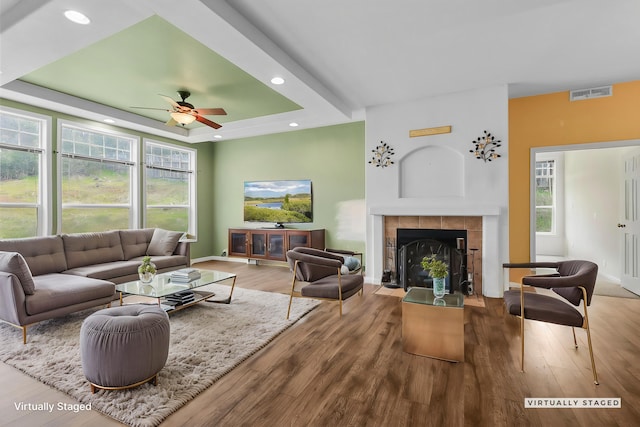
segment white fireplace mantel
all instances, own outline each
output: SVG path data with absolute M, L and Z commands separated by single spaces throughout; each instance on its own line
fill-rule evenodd
M 502 209 L 498 206 L 464 204 L 466 205 L 434 203 L 415 203 L 417 204 L 375 205 L 369 207 L 368 212 L 370 216 L 370 239 L 366 239 L 373 245 L 367 249 L 367 253 L 372 254 L 372 258 L 368 260 L 368 272 L 374 276 L 370 278 L 375 283 L 380 283 L 384 264 L 384 250 L 385 246 L 384 221 L 384 216 L 481 216 L 483 220 L 482 230 L 483 234 L 482 245 L 482 284 L 483 296 L 499 298 L 503 296 L 504 289 L 503 285 L 502 264 L 500 253 L 500 241 L 501 215 Z
M 387 206 L 383 205 L 369 207 L 369 214 L 376 216 L 484 216 L 498 216 L 500 213 L 500 208 L 497 206 L 469 206 L 433 204 L 392 205 Z

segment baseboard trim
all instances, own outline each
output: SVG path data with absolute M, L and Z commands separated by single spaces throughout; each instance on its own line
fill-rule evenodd
M 235 262 L 246 263 L 249 261 L 245 258 L 241 258 L 221 256 L 209 256 L 207 257 L 203 257 L 199 258 L 191 259 L 191 264 L 212 261 L 218 261 Z
M 193 259 L 191 261 L 192 264 L 210 261 L 216 261 L 233 262 L 249 264 L 256 265 L 262 264 L 267 265 L 275 265 L 288 266 L 287 261 L 271 260 L 267 260 L 252 258 L 235 257 L 219 256 L 208 256 L 210 257 L 205 257 Z

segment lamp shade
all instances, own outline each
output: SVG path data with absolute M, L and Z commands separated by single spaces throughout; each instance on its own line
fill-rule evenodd
M 187 113 L 179 112 L 174 112 L 170 113 L 171 117 L 177 122 L 183 125 L 187 125 L 191 123 L 196 120 L 195 116 L 191 115 Z

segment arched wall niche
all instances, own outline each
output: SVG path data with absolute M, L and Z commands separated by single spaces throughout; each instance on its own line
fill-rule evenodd
M 425 146 L 410 152 L 399 161 L 399 198 L 406 198 L 464 197 L 464 159 L 461 153 L 450 148 L 438 146 Z

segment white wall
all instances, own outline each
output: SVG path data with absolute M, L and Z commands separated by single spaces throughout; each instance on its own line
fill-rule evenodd
M 487 207 L 498 212 L 494 226 L 497 239 L 484 239 L 491 247 L 484 254 L 492 257 L 493 263 L 489 271 L 483 271 L 490 279 L 482 281 L 485 296 L 502 296 L 502 273 L 497 266 L 508 260 L 508 94 L 506 85 L 421 99 L 410 103 L 387 105 L 368 108 L 366 112 L 366 161 L 371 160 L 371 153 L 382 140 L 393 147 L 395 164 L 385 169 L 368 164 L 365 170 L 367 217 L 367 272 L 376 283 L 381 276 L 383 265 L 383 243 L 379 236 L 374 237 L 374 218 L 370 213 L 382 206 L 406 207 L 427 206 L 442 207 L 442 214 L 460 212 L 471 215 L 474 210 L 481 212 Z M 478 161 L 469 150 L 474 148 L 473 142 L 485 129 L 501 140 L 503 145 L 496 150 L 502 157 L 491 162 Z M 452 133 L 409 139 L 409 130 L 452 125 Z M 455 175 L 455 183 L 444 183 L 450 173 Z M 449 188 L 444 194 L 442 188 Z
M 600 273 L 616 279 L 620 279 L 620 234 L 616 226 L 621 217 L 622 154 L 630 148 L 623 147 L 619 148 L 565 151 L 565 184 L 567 257 L 571 259 L 588 259 L 598 264 Z

